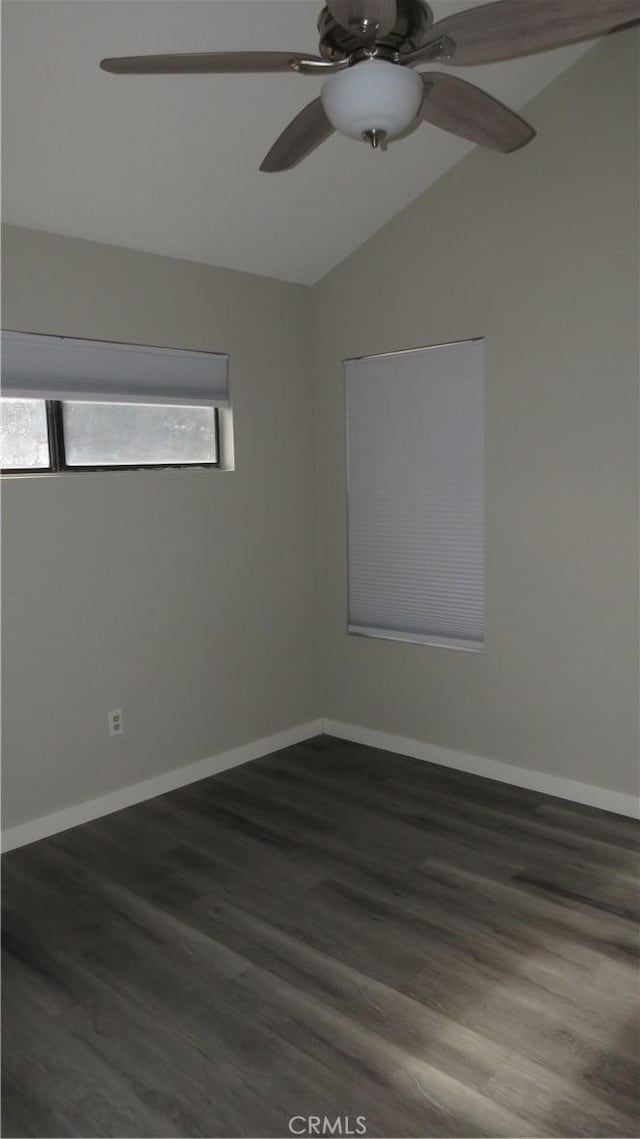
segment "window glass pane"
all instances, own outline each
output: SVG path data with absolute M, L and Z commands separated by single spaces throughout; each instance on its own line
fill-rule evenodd
M 3 470 L 47 469 L 50 465 L 46 409 L 46 404 L 44 400 L 1 398 L 0 403 L 0 464 Z
M 66 460 L 68 466 L 111 466 L 157 464 L 214 463 L 216 458 L 215 409 L 211 407 L 194 407 L 73 401 L 63 403 L 64 436 Z

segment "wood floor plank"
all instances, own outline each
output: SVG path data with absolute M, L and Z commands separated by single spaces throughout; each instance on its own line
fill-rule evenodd
M 291 1115 L 366 1116 L 369 1136 L 431 1137 L 633 1136 L 638 1132 L 637 921 L 638 833 L 632 821 L 371 748 L 320 737 L 4 856 L 3 1133 L 7 1136 L 286 1136 Z
M 581 816 L 576 819 L 568 811 L 560 815 L 563 825 L 567 813 L 574 824 L 559 827 L 553 823 L 557 801 L 538 794 L 532 803 L 527 799 L 524 804 L 513 795 L 521 789 L 496 790 L 500 785 L 487 780 L 451 772 L 425 784 L 409 777 L 403 765 L 398 774 L 389 774 L 383 782 L 367 787 L 363 795 L 362 780 L 359 774 L 352 784 L 347 766 L 341 777 L 341 800 L 361 804 L 370 803 L 379 810 L 382 796 L 388 813 L 412 819 L 422 826 L 420 807 L 442 804 L 449 812 L 454 805 L 456 817 L 470 819 L 519 840 L 528 837 L 539 841 L 542 851 L 549 842 L 553 848 L 558 844 L 598 863 L 623 866 L 640 865 L 640 852 L 637 835 L 623 826 L 620 841 L 614 841 L 615 831 L 610 816 L 603 813 L 604 820 Z M 264 774 L 292 789 L 309 783 L 316 792 L 322 786 L 332 793 L 335 779 L 324 763 L 299 762 L 304 755 L 304 745 L 298 745 L 298 758 L 285 752 L 254 765 L 251 778 Z M 223 774 L 223 780 L 234 782 L 234 771 Z M 535 793 L 524 792 L 528 797 Z
M 3 1047 L 3 1068 L 12 1089 L 10 1104 L 4 1103 L 3 1135 L 8 1136 L 28 1135 L 55 1136 L 113 1136 L 117 1135 L 168 1136 L 172 1134 L 170 1121 L 146 1102 L 136 1086 L 75 1035 L 63 1017 L 47 1018 L 40 1003 L 33 1001 L 28 980 L 20 979 L 9 967 L 3 987 L 3 1018 L 6 1033 L 11 1027 L 11 1048 Z
M 421 1061 L 447 1073 L 480 1093 L 493 1081 L 496 1072 L 509 1072 L 509 1087 L 513 1089 L 520 1075 L 520 1094 L 529 1096 L 531 1087 L 544 1088 L 548 1082 L 554 1081 L 554 1094 L 571 1106 L 576 1097 L 581 1101 L 583 1115 L 588 1109 L 595 1120 L 604 1116 L 610 1130 L 614 1125 L 628 1127 L 628 1119 L 619 1112 L 610 1112 L 586 1089 L 576 1090 L 575 1085 L 520 1055 L 518 1069 L 512 1062 L 515 1054 L 513 1048 L 496 1044 L 480 1032 L 471 1032 L 460 1023 L 406 997 L 321 953 L 312 950 L 304 942 L 282 933 L 234 907 L 226 907 L 214 917 L 205 900 L 189 912 L 189 919 L 204 923 L 210 930 L 212 917 L 216 933 L 234 942 L 234 933 L 254 961 L 261 961 L 265 970 L 287 980 L 294 994 L 302 991 L 315 997 L 322 1007 L 331 1007 L 348 1016 L 359 1026 L 365 1025 L 395 1047 L 393 1056 L 380 1049 L 380 1078 L 401 1077 L 406 1060 L 399 1062 L 399 1074 L 393 1067 L 393 1058 L 400 1052 L 409 1054 L 418 1066 Z M 376 1060 L 365 1038 L 358 1054 L 371 1064 Z M 250 985 L 254 975 L 253 971 L 243 974 L 238 984 Z M 437 1086 L 437 1080 L 422 1071 L 427 1086 Z M 496 1083 L 495 1094 L 506 1099 L 506 1091 Z M 465 1128 L 464 1120 L 458 1120 L 458 1128 Z M 518 1110 L 512 1098 L 510 1110 Z M 482 1114 L 479 1102 L 476 1109 Z

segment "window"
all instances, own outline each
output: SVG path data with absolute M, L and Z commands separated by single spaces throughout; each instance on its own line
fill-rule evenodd
M 215 466 L 218 462 L 218 421 L 216 408 L 104 403 L 65 402 L 1 398 L 0 403 L 0 452 L 2 469 L 5 473 L 177 466 Z
M 216 410 L 208 407 L 171 407 L 149 405 L 70 402 L 61 404 L 67 466 L 110 465 L 187 464 L 192 463 L 211 464 L 217 462 L 216 427 Z
M 482 339 L 435 347 L 346 361 L 348 459 L 349 632 L 481 651 L 484 638 L 484 345 Z
M 2 468 L 5 472 L 53 471 L 170 466 L 214 466 L 219 464 L 219 408 L 228 406 L 227 374 L 228 357 L 216 354 L 142 347 L 9 332 L 2 332 L 2 375 L 4 396 L 0 402 L 0 445 Z
M 0 419 L 0 462 L 3 470 L 45 470 L 51 468 L 46 406 L 45 401 L 24 399 L 2 399 Z

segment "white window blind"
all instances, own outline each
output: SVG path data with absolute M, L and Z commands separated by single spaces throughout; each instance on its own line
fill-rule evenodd
M 2 331 L 2 394 L 10 397 L 111 402 L 150 403 L 167 405 L 224 406 L 228 404 L 228 356 L 223 354 L 140 346 L 7 331 Z
M 349 632 L 481 650 L 484 633 L 484 345 L 482 339 L 442 346 L 346 361 L 348 456 Z

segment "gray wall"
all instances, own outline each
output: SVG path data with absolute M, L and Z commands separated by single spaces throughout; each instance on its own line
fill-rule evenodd
M 528 148 L 507 158 L 477 149 L 314 289 L 319 505 L 318 530 L 321 650 L 325 687 L 322 710 L 329 717 L 630 793 L 637 791 L 638 633 L 638 34 L 629 32 L 601 43 L 527 106 L 527 115 L 540 134 Z M 486 336 L 487 520 L 486 651 L 483 655 L 346 636 L 345 454 L 343 358 L 479 336 Z
M 12 825 L 295 725 L 318 714 L 314 612 L 314 470 L 308 291 L 303 287 L 7 226 L 4 235 L 4 328 L 230 352 L 237 470 L 116 472 L 3 480 L 4 823 Z M 107 710 L 123 707 L 125 734 L 114 740 L 107 735 Z

